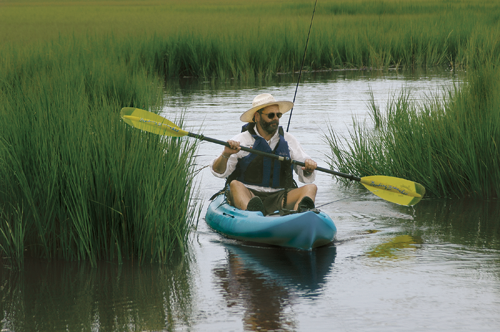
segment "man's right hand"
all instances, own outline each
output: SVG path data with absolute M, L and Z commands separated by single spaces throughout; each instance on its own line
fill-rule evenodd
M 240 151 L 241 147 L 238 141 L 230 140 L 226 142 L 231 146 L 229 147 L 225 147 L 223 153 L 214 161 L 213 166 L 213 170 L 218 173 L 222 174 L 226 171 L 227 163 L 228 160 L 231 155 L 236 153 Z
M 233 154 L 238 153 L 241 149 L 239 141 L 229 140 L 226 142 L 231 146 L 229 147 L 225 146 L 223 153 L 224 156 L 228 157 Z

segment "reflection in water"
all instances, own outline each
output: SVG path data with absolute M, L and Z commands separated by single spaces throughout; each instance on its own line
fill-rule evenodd
M 189 272 L 189 264 L 182 262 L 173 266 L 134 266 L 127 264 L 119 265 L 108 263 L 102 263 L 94 268 L 85 263 L 49 262 L 38 261 L 27 261 L 23 273 L 0 268 L 1 281 L 0 288 L 0 324 L 2 330 L 25 331 L 78 331 L 101 330 L 117 331 L 140 330 L 173 330 L 178 325 L 189 326 L 192 313 L 190 288 L 192 287 Z
M 398 225 L 404 227 L 397 233 L 401 233 L 367 252 L 368 257 L 401 258 L 406 249 L 415 249 L 422 243 L 429 245 L 439 243 L 442 248 L 445 244 L 456 245 L 463 245 L 471 249 L 488 252 L 492 250 L 500 250 L 500 202 L 494 200 L 490 201 L 472 200 L 449 200 L 427 199 L 415 206 L 413 218 L 397 220 Z
M 330 271 L 336 257 L 336 246 L 322 247 L 310 252 L 305 252 L 273 248 L 253 247 L 234 245 L 226 245 L 227 253 L 227 261 L 224 265 L 212 269 L 217 283 L 220 287 L 229 309 L 235 306 L 242 307 L 244 311 L 243 324 L 245 330 L 253 331 L 280 330 L 293 330 L 297 327 L 291 312 L 295 298 L 301 294 L 306 297 L 313 298 L 319 295 L 325 282 L 325 278 Z
M 403 249 L 416 249 L 416 244 L 422 243 L 422 240 L 414 238 L 408 235 L 400 235 L 392 238 L 388 241 L 377 246 L 366 254 L 370 257 L 385 258 L 389 258 L 393 259 L 405 257 L 401 255 Z
M 423 200 L 416 206 L 414 221 L 412 224 L 406 224 L 405 228 L 425 238 L 425 242 L 446 242 L 465 245 L 475 248 L 494 249 L 500 250 L 500 201 L 496 200 L 488 201 L 465 199 L 463 200 Z

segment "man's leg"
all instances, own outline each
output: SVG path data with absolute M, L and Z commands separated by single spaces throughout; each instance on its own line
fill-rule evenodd
M 255 196 L 243 183 L 236 180 L 233 180 L 230 184 L 230 192 L 231 198 L 230 196 L 231 201 L 235 207 L 242 210 L 246 210 L 249 202 L 251 198 Z
M 298 206 L 301 200 L 306 196 L 310 197 L 314 203 L 317 191 L 317 186 L 314 184 L 308 184 L 301 187 L 290 190 L 287 195 L 287 204 L 285 208 L 291 210 L 291 209 L 296 210 L 298 209 Z

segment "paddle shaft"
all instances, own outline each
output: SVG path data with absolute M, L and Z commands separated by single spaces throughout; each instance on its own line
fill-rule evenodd
M 305 166 L 304 162 L 293 160 L 288 157 L 279 156 L 274 154 L 261 151 L 241 146 L 241 150 L 251 153 L 278 160 L 282 161 L 291 162 L 293 164 L 301 166 Z M 360 182 L 361 178 L 352 175 L 339 172 L 328 169 L 327 168 L 317 167 L 316 170 L 330 174 L 346 178 L 352 180 Z M 206 141 L 225 146 L 230 147 L 229 143 L 202 135 L 200 134 L 196 134 L 188 132 L 187 136 Z
M 417 204 L 422 198 L 425 193 L 425 188 L 421 185 L 415 182 L 397 178 L 384 176 L 371 176 L 360 178 L 355 176 L 319 167 L 316 170 L 342 177 L 359 182 L 374 194 L 385 200 L 398 204 L 409 206 Z M 201 134 L 195 134 L 183 130 L 169 120 L 150 112 L 134 108 L 122 108 L 121 113 L 122 119 L 129 125 L 152 133 L 174 137 L 180 137 L 187 136 L 225 146 L 230 147 L 227 142 L 222 141 L 207 137 Z M 281 156 L 244 147 L 241 147 L 242 150 L 251 153 L 257 154 L 292 164 L 301 166 L 305 166 L 304 163 L 292 160 L 290 158 Z

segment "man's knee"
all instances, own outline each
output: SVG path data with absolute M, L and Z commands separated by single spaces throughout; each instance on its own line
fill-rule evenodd
M 317 188 L 316 184 L 308 184 L 304 186 L 304 187 L 308 193 L 313 193 L 315 196 L 317 192 Z M 313 196 L 312 198 L 314 198 Z
M 241 182 L 236 180 L 233 180 L 229 185 L 232 198 L 234 199 L 237 197 L 246 197 L 251 198 L 253 195 L 249 189 Z
M 315 184 L 307 184 L 306 186 L 312 190 L 315 191 L 317 191 L 317 185 Z
M 244 185 L 242 182 L 236 180 L 232 180 L 230 184 L 230 190 L 234 192 L 237 192 L 246 187 Z

